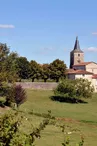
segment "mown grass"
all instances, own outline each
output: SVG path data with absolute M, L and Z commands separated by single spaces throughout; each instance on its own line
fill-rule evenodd
M 52 112 L 52 116 L 55 116 L 56 118 L 56 123 L 60 125 L 62 125 L 64 124 L 72 128 L 68 128 L 67 131 L 71 132 L 73 129 L 77 129 L 77 131 L 71 133 L 70 135 L 66 134 L 66 135 L 70 137 L 71 143 L 72 146 L 75 146 L 76 143 L 80 141 L 80 136 L 83 135 L 85 139 L 85 143 L 84 146 L 97 146 L 97 95 L 95 94 L 92 99 L 88 99 L 86 100 L 87 104 L 82 103 L 76 104 L 66 103 L 54 101 L 52 101 L 50 97 L 53 96 L 53 91 L 43 90 L 33 90 L 29 89 L 28 91 L 27 89 L 27 94 L 28 98 L 26 102 L 20 106 L 19 111 L 21 111 L 20 113 L 24 115 L 25 117 L 22 122 L 22 126 L 19 128 L 23 131 L 27 133 L 31 132 L 33 126 L 36 127 L 40 124 L 39 123 L 43 121 L 44 117 L 43 115 L 43 118 L 40 114 L 46 115 L 44 114 L 51 110 Z M 36 146 L 60 146 L 64 139 L 64 136 L 61 131 L 60 127 L 52 125 L 48 125 L 41 133 L 41 138 L 36 140 L 35 142 Z
M 92 99 L 88 99 L 86 100 L 87 104 L 81 103 L 77 104 L 65 103 L 61 103 L 56 101 L 52 101 L 49 97 L 53 96 L 53 91 L 32 90 L 30 89 L 28 90 L 27 91 L 28 99 L 22 106 L 21 104 L 20 110 L 26 112 L 26 116 L 27 116 L 33 119 L 32 122 L 35 126 L 36 125 L 44 118 L 38 116 L 36 120 L 35 119 L 35 114 L 33 118 L 33 114 L 29 113 L 32 111 L 36 113 L 47 113 L 48 109 L 52 111 L 52 115 L 59 119 L 58 122 L 60 122 L 60 124 L 67 124 L 73 128 L 75 128 L 79 129 L 80 132 L 76 132 L 69 135 L 71 140 L 72 145 L 75 146 L 75 143 L 80 141 L 80 134 L 84 135 L 85 139 L 85 146 L 97 146 L 97 95 L 95 94 Z M 36 146 L 59 146 L 63 142 L 64 138 L 60 129 L 60 128 L 50 125 L 46 127 L 46 128 L 41 134 L 41 139 L 37 139 L 35 142 Z M 27 128 L 28 131 L 29 127 L 29 125 Z

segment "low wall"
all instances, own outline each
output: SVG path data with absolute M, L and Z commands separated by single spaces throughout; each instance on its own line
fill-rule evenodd
M 28 89 L 35 89 L 48 90 L 52 90 L 57 87 L 58 83 L 52 82 L 46 82 L 48 83 L 40 82 L 18 82 L 15 84 L 19 85 L 20 84 L 23 88 Z

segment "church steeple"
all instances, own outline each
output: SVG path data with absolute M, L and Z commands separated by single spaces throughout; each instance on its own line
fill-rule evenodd
M 84 52 L 80 49 L 79 40 L 78 42 L 78 37 L 76 37 L 76 39 L 75 43 L 74 48 L 70 53 L 70 68 L 74 67 L 73 66 L 73 65 L 78 64 L 82 62 L 84 62 Z
M 76 52 L 83 52 L 80 48 L 78 37 L 77 35 L 76 39 L 73 51 Z

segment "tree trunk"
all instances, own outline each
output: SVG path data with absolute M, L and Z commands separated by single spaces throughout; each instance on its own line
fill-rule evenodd
M 56 82 L 59 82 L 59 78 L 58 79 L 57 77 Z
M 32 82 L 34 82 L 34 78 L 32 78 Z
M 47 79 L 44 79 L 44 82 L 47 82 Z

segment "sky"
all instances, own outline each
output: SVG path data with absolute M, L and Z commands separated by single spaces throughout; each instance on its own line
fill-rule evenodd
M 24 56 L 25 57 L 30 61 L 30 60 L 34 60 L 41 64 L 45 63 L 49 63 L 53 61 L 58 58 L 64 61 L 69 67 L 70 57 L 70 51 L 73 49 L 76 37 L 77 36 L 78 36 L 80 47 L 85 53 L 85 61 L 92 61 L 97 62 L 97 0 L 0 0 L 0 42 L 2 43 L 6 43 L 10 47 L 10 51 L 16 51 L 20 56 Z

